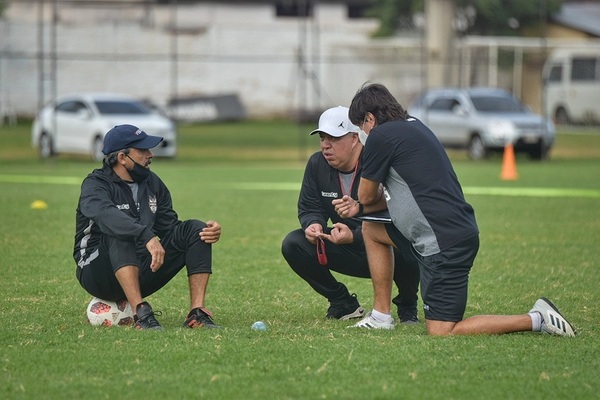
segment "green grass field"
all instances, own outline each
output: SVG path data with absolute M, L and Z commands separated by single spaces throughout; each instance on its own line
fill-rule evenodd
M 152 167 L 171 188 L 174 204 L 181 218 L 217 219 L 223 226 L 222 240 L 214 246 L 214 270 L 206 303 L 223 330 L 187 330 L 179 328 L 188 309 L 187 283 L 183 273 L 149 300 L 162 315 L 163 332 L 141 332 L 128 328 L 94 328 L 86 322 L 85 309 L 91 297 L 77 284 L 72 253 L 75 211 L 81 179 L 98 164 L 84 157 L 64 156 L 40 162 L 29 144 L 29 123 L 0 128 L 0 272 L 0 399 L 198 399 L 597 399 L 600 392 L 600 293 L 600 131 L 560 133 L 550 161 L 536 162 L 517 156 L 518 181 L 500 181 L 501 157 L 472 163 L 459 151 L 450 154 L 468 200 L 474 206 L 481 233 L 481 249 L 472 272 L 466 316 L 484 313 L 525 313 L 542 294 L 553 300 L 581 333 L 574 339 L 527 333 L 507 335 L 435 338 L 426 336 L 423 323 L 386 332 L 347 330 L 348 322 L 323 320 L 328 304 L 293 273 L 280 254 L 280 242 L 289 231 L 297 228 L 296 203 L 306 158 L 318 148 L 318 140 L 306 134 L 313 128 L 280 121 L 182 126 L 178 158 L 174 160 L 157 159 Z M 340 276 L 368 310 L 372 304 L 371 281 Z M 268 323 L 267 332 L 254 332 L 249 327 L 258 319 Z M 29 206 L 37 199 L 48 203 L 48 209 L 34 210 Z

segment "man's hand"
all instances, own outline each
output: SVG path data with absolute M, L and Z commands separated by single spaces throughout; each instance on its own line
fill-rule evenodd
M 150 254 L 152 258 L 150 267 L 152 272 L 156 272 L 163 264 L 164 261 L 165 251 L 160 242 L 156 236 L 150 240 L 146 243 L 146 247 Z
M 346 225 L 342 223 L 335 223 L 330 233 L 330 234 L 321 233 L 319 236 L 321 238 L 329 241 L 335 244 L 350 244 L 354 241 L 354 236 L 352 230 Z
M 216 243 L 220 239 L 221 231 L 221 227 L 219 223 L 213 220 L 209 220 L 206 227 L 199 233 L 200 239 L 206 243 L 211 244 Z
M 359 203 L 346 194 L 340 199 L 334 199 L 332 202 L 335 208 L 336 213 L 343 218 L 351 218 L 359 213 Z
M 316 244 L 316 241 L 319 236 L 323 233 L 323 229 L 321 225 L 317 223 L 316 223 L 309 225 L 305 230 L 305 236 L 308 241 L 313 244 Z

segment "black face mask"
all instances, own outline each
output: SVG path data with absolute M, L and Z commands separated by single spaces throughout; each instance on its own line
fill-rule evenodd
M 142 165 L 133 160 L 129 155 L 125 155 L 133 161 L 134 165 L 132 169 L 127 169 L 129 174 L 134 182 L 141 182 L 148 178 L 150 174 L 150 170 Z

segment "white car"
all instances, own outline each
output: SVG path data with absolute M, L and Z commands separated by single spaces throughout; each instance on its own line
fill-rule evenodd
M 34 120 L 31 133 L 32 146 L 38 149 L 41 157 L 46 158 L 62 153 L 87 154 L 97 161 L 102 160 L 104 156 L 102 152 L 104 135 L 114 126 L 124 124 L 130 124 L 138 127 L 150 135 L 160 136 L 164 138 L 160 145 L 151 151 L 158 157 L 174 157 L 176 153 L 176 126 L 174 122 L 139 99 L 119 94 L 95 93 L 84 93 L 59 98 L 44 107 Z
M 527 152 L 531 158 L 539 160 L 547 158 L 555 140 L 555 126 L 551 121 L 533 113 L 516 98 L 505 90 L 493 88 L 440 88 L 427 91 L 414 101 L 408 109 L 409 114 L 419 119 L 430 128 L 444 146 L 450 148 L 455 147 L 466 148 L 471 159 L 483 159 L 492 152 L 501 152 L 507 144 L 512 143 L 515 152 Z

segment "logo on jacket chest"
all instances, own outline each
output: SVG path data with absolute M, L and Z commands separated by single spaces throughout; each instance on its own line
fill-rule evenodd
M 338 192 L 326 192 L 322 191 L 321 193 L 322 197 L 335 198 L 339 197 L 338 196 Z
M 150 196 L 149 199 L 149 207 L 152 213 L 156 213 L 157 209 L 157 200 L 155 196 Z

